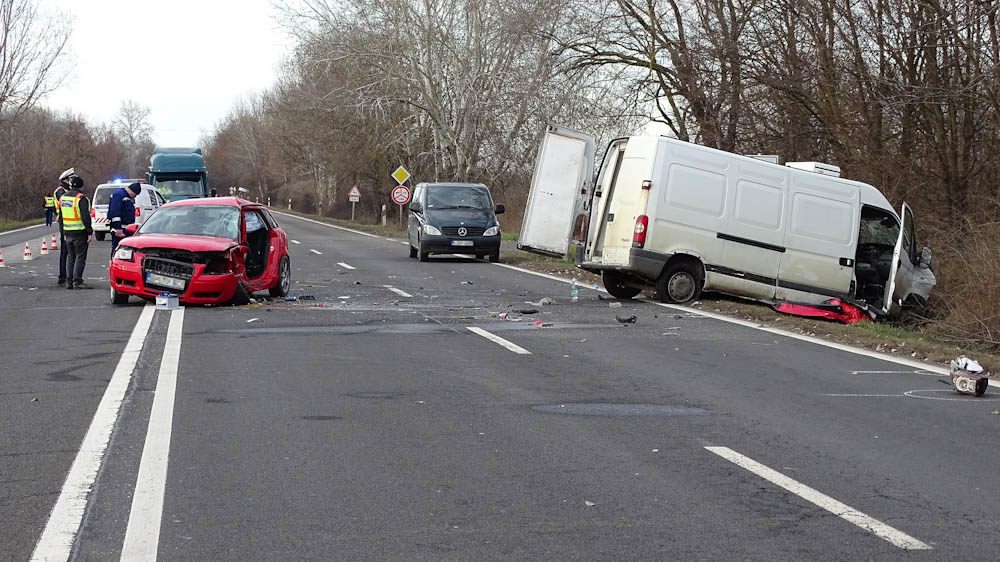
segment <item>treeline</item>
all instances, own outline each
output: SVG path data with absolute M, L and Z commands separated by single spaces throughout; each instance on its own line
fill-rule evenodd
M 57 188 L 59 173 L 72 166 L 87 182 L 89 192 L 95 186 L 117 176 L 144 177 L 130 174 L 143 174 L 145 168 L 133 154 L 145 154 L 147 160 L 152 151 L 152 143 L 148 140 L 137 150 L 130 150 L 128 145 L 112 126 L 88 124 L 82 117 L 56 113 L 43 109 L 33 109 L 24 113 L 0 131 L 0 219 L 20 221 L 42 216 L 43 198 Z

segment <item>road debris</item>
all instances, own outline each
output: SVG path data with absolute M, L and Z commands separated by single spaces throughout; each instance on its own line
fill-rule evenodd
M 980 396 L 984 395 L 989 384 L 989 375 L 978 362 L 963 355 L 952 360 L 950 364 L 953 385 L 956 391 L 961 394 L 976 396 Z
M 519 309 L 514 312 L 516 312 L 525 315 L 537 314 L 539 312 L 538 309 Z
M 542 307 L 548 305 L 554 305 L 559 304 L 555 300 L 549 297 L 545 297 L 536 302 L 526 301 L 525 300 L 525 304 L 527 304 L 538 307 Z
M 616 302 L 618 301 L 609 303 L 609 308 L 620 308 L 623 306 L 621 302 Z
M 247 319 L 246 323 L 250 323 L 255 322 L 260 320 L 260 318 L 252 318 L 248 320 Z
M 296 297 L 292 296 L 287 296 L 282 300 L 292 302 L 290 301 L 295 301 L 297 300 Z
M 471 281 L 462 281 L 461 284 L 464 285 L 472 285 L 475 284 Z
M 615 317 L 618 322 L 624 324 L 631 324 L 637 322 L 637 316 L 635 315 L 625 318 L 616 315 Z
M 584 503 L 584 505 L 588 507 L 592 507 L 596 505 L 595 503 L 587 500 L 585 500 Z
M 313 301 L 317 300 L 315 296 L 309 295 L 302 295 L 298 297 L 298 300 L 308 300 Z

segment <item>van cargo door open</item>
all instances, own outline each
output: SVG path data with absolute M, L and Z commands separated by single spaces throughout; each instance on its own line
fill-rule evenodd
M 553 125 L 549 125 L 543 139 L 537 156 L 517 247 L 522 250 L 561 258 L 567 254 L 574 226 L 578 217 L 585 213 L 589 197 L 589 190 L 593 175 L 595 152 L 595 137 Z
M 887 315 L 890 311 L 893 303 L 893 298 L 895 287 L 899 281 L 896 277 L 900 274 L 901 256 L 903 251 L 904 235 L 906 231 L 908 219 L 912 216 L 912 212 L 907 204 L 904 202 L 902 206 L 900 217 L 901 218 L 899 235 L 894 249 L 892 262 L 889 276 L 887 281 L 884 295 L 882 312 Z

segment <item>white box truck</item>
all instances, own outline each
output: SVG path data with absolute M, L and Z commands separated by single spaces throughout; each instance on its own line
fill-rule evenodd
M 547 130 L 538 153 L 518 244 L 520 249 L 553 256 L 565 256 L 572 241 L 576 243 L 576 265 L 602 275 L 607 292 L 619 298 L 631 298 L 651 284 L 662 302 L 684 303 L 697 299 L 703 290 L 772 302 L 783 301 L 817 305 L 835 297 L 884 315 L 905 302 L 923 303 L 936 280 L 930 268 L 930 250 L 917 246 L 913 213 L 905 202 L 899 215 L 874 186 L 841 178 L 837 167 L 818 163 L 790 163 L 784 166 L 660 136 L 637 136 L 612 140 L 594 179 L 595 138 L 553 124 Z

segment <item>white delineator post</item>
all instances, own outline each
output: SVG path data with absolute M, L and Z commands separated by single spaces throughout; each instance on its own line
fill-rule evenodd
M 43 237 L 41 243 L 40 255 L 47 255 L 49 254 L 49 250 L 47 246 L 47 241 L 45 237 Z
M 3 256 L 3 252 L 1 247 L 0 249 L 0 268 L 6 267 L 6 265 L 4 263 Z
M 57 241 L 56 233 L 52 233 L 51 237 L 52 236 L 50 248 L 51 250 L 55 250 L 59 249 Z
M 33 259 L 33 258 L 30 247 L 29 242 L 25 242 L 25 246 L 23 259 L 25 262 L 34 260 Z

